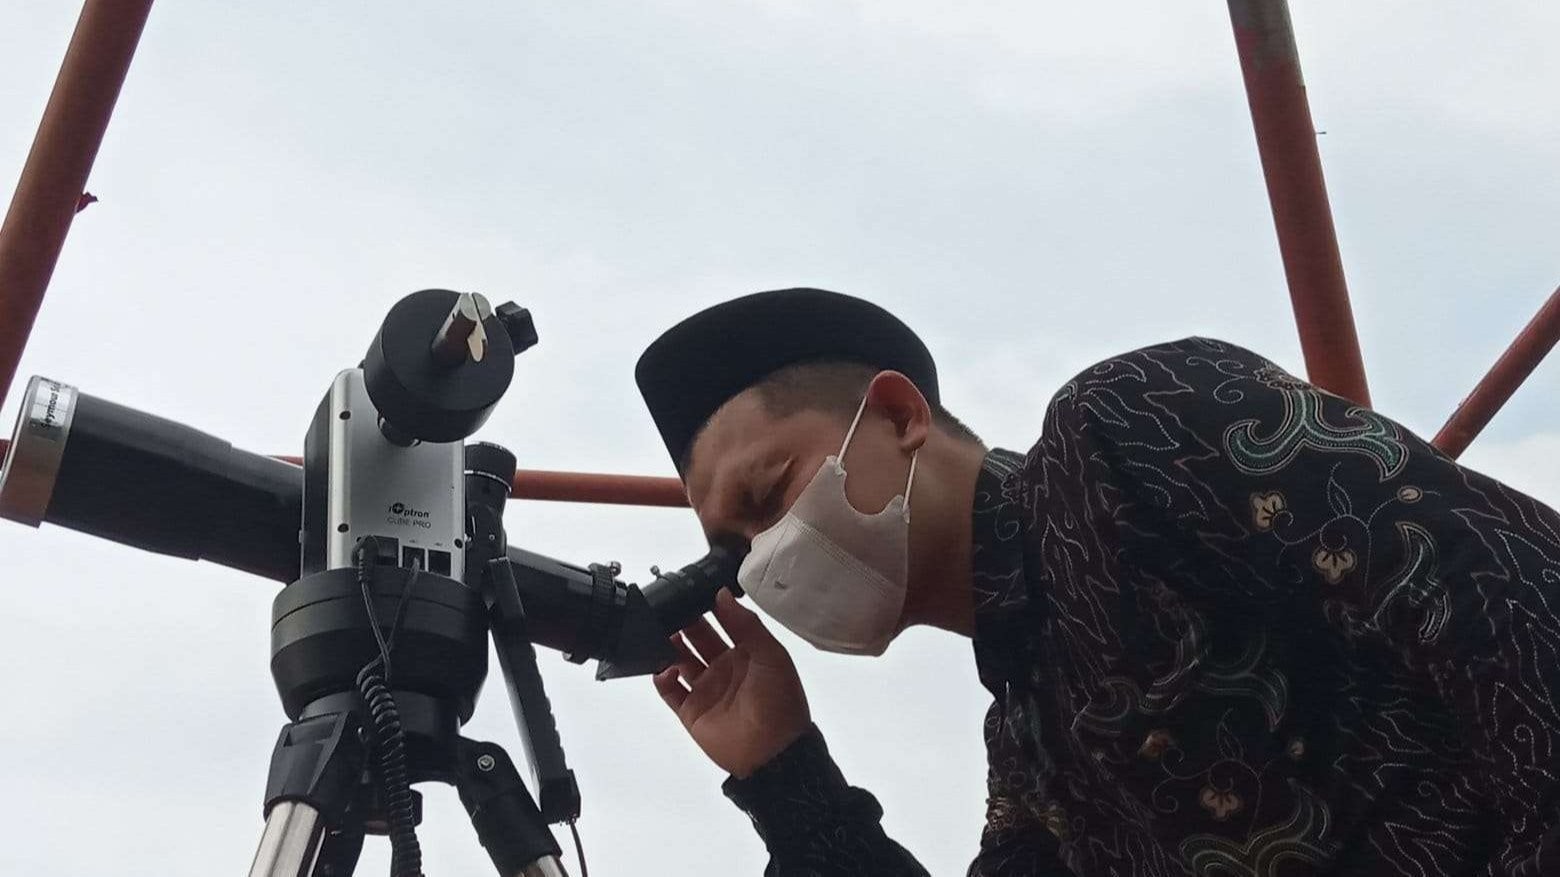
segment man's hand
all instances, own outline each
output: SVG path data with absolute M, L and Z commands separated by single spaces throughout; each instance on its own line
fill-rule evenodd
M 694 740 L 717 765 L 739 779 L 747 777 L 802 736 L 812 721 L 797 671 L 786 651 L 764 626 L 755 613 L 740 605 L 728 590 L 719 591 L 713 613 L 733 643 L 729 647 L 707 620 L 701 619 L 671 638 L 681 657 L 678 663 L 654 677 L 655 688 L 677 715 Z

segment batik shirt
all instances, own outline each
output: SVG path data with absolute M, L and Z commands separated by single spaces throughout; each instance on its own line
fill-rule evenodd
M 1116 877 L 1305 877 L 1309 875 L 1551 877 L 1560 873 L 1560 515 L 1533 499 L 1453 462 L 1392 420 L 1305 383 L 1249 351 L 1213 340 L 1190 339 L 1127 353 L 1097 364 L 1067 383 L 1049 405 L 1040 440 L 1026 456 L 993 451 L 979 476 L 974 511 L 975 651 L 981 680 L 996 699 L 984 723 L 989 762 L 987 822 L 970 876 L 1109 875 Z M 873 796 L 846 783 L 815 729 L 773 762 L 725 791 L 752 816 L 771 853 L 771 875 L 924 874 L 907 851 L 883 835 Z M 908 838 L 912 846 L 944 845 L 954 838 Z

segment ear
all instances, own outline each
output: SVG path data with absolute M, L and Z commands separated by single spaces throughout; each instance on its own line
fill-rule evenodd
M 874 377 L 868 388 L 866 396 L 867 408 L 884 416 L 893 424 L 902 450 L 909 453 L 919 450 L 928 438 L 932 422 L 930 406 L 924 396 L 909 378 L 897 371 L 882 371 Z

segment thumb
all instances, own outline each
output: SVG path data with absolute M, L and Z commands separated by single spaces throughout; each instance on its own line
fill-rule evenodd
M 717 595 L 713 611 L 715 616 L 734 644 L 741 644 L 745 642 L 775 641 L 755 612 L 742 605 L 728 589 L 722 588 Z

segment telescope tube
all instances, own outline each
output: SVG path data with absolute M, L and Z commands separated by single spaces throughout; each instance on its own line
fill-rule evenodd
M 202 559 L 286 583 L 298 578 L 300 557 L 298 535 L 302 509 L 302 467 L 233 448 L 232 444 L 184 425 L 85 394 L 72 386 L 37 376 L 30 379 L 0 474 L 0 516 L 35 527 L 47 522 L 157 553 L 189 559 Z

